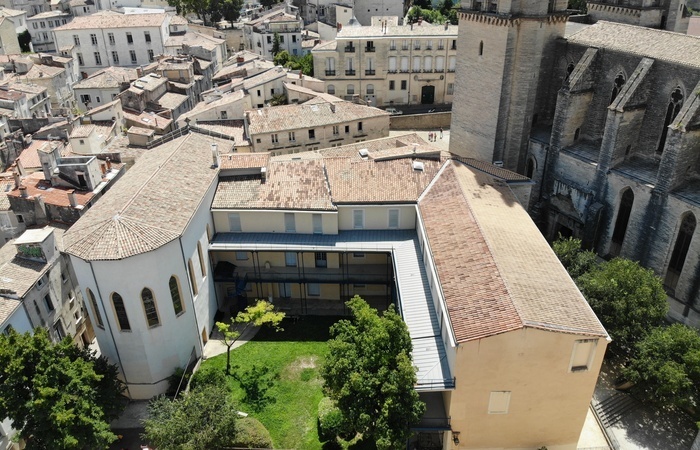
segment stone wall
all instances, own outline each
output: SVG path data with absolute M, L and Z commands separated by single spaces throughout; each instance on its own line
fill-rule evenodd
M 452 114 L 451 112 L 440 112 L 436 113 L 407 115 L 395 115 L 390 117 L 390 130 L 433 130 L 441 128 L 446 129 L 450 127 Z

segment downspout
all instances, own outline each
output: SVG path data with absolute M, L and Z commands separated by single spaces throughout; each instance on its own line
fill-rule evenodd
M 122 372 L 127 392 L 129 392 L 128 396 L 131 398 L 131 395 L 129 391 L 129 385 L 119 351 L 114 338 L 114 334 L 109 320 L 106 320 L 110 335 L 112 339 L 118 362 Z M 90 267 L 93 278 L 94 284 L 98 294 L 100 301 L 100 305 L 105 313 L 105 319 L 107 316 L 106 314 L 107 310 L 104 305 L 103 301 L 103 297 L 97 281 L 93 266 L 91 260 L 88 263 Z

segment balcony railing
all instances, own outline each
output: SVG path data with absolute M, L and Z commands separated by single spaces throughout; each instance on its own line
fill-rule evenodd
M 437 49 L 440 50 L 444 50 L 444 45 L 439 45 Z
M 395 51 L 396 50 L 396 46 L 394 45 L 395 46 L 390 46 L 389 50 L 391 51 Z
M 368 69 L 366 70 L 365 71 L 365 75 L 372 76 L 374 76 L 376 72 L 374 69 Z
M 365 52 L 375 52 L 376 48 L 374 47 L 366 47 L 365 50 Z
M 352 69 L 347 69 L 349 70 L 345 70 L 345 75 L 348 76 L 355 76 L 356 72 L 356 71 Z
M 354 53 L 356 50 L 357 49 L 353 46 L 345 46 L 344 51 L 347 52 Z
M 334 70 L 325 70 L 325 75 L 328 76 L 334 76 L 336 75 L 336 71 Z

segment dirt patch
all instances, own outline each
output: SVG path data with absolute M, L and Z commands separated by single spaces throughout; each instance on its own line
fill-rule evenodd
M 295 360 L 286 367 L 282 375 L 283 378 L 293 380 L 297 380 L 301 379 L 303 373 L 308 374 L 310 371 L 315 371 L 317 368 L 317 356 L 303 356 L 305 357 L 300 357 Z M 309 378 L 307 374 L 305 378 Z

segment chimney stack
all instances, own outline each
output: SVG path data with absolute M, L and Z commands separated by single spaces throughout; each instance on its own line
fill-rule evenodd
M 75 191 L 73 190 L 71 190 L 67 192 L 68 199 L 71 207 L 75 208 L 76 206 L 77 208 L 77 201 L 75 195 Z
M 210 145 L 212 154 L 212 159 L 213 161 L 212 168 L 217 168 L 219 165 L 219 159 L 218 148 L 217 144 L 212 142 Z
M 21 181 L 19 173 L 15 170 L 16 171 L 13 171 L 14 182 L 15 184 L 14 188 L 16 189 L 20 187 Z
M 260 169 L 261 179 L 261 184 L 265 184 L 266 180 L 267 167 L 263 167 Z
M 238 65 L 243 64 L 245 60 L 243 56 L 237 56 L 236 61 Z
M 106 167 L 107 171 L 111 171 L 111 160 L 108 156 L 105 161 L 106 161 Z
M 28 198 L 27 187 L 22 185 L 22 186 L 19 187 L 20 195 L 21 198 Z

